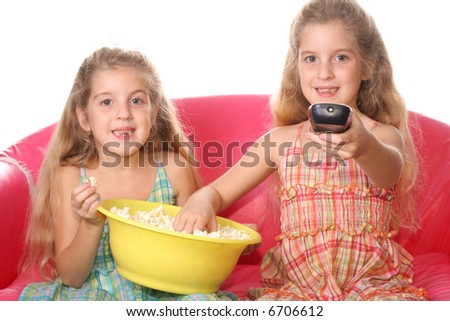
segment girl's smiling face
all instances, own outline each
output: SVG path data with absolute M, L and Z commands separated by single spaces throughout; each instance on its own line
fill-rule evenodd
M 341 23 L 316 24 L 312 24 L 306 27 L 302 32 L 301 41 L 299 48 L 299 72 L 302 92 L 310 104 L 322 102 L 344 103 L 354 108 L 357 108 L 357 97 L 360 86 L 362 80 L 368 79 L 367 75 L 363 72 L 363 68 L 360 55 L 358 49 L 355 44 L 351 39 L 345 26 Z
M 106 148 L 109 153 L 114 153 L 123 156 L 129 156 L 136 152 L 139 148 L 145 144 L 148 138 L 152 124 L 152 110 L 149 95 L 145 81 L 142 75 L 136 70 L 132 68 L 122 67 L 99 71 L 93 75 L 92 80 L 91 92 L 86 110 L 86 113 L 77 108 L 77 112 L 81 126 L 86 130 L 92 132 L 94 138 L 98 149 Z

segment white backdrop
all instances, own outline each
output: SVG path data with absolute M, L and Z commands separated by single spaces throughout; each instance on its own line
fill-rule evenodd
M 32 132 L 58 120 L 76 72 L 83 59 L 100 46 L 119 46 L 143 51 L 157 66 L 168 98 L 204 95 L 251 93 L 272 94 L 278 86 L 286 49 L 290 23 L 302 4 L 303 0 L 74 0 L 62 1 L 40 0 L 0 1 L 0 111 L 0 150 Z M 396 82 L 410 109 L 450 123 L 450 104 L 446 96 L 449 85 L 450 59 L 446 51 L 450 21 L 444 7 L 446 2 L 439 0 L 417 0 L 403 1 L 381 0 L 360 0 L 361 4 L 373 15 L 384 38 L 393 63 Z

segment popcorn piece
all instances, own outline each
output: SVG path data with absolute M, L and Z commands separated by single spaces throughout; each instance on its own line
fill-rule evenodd
M 167 230 L 174 231 L 173 224 L 174 217 L 165 214 L 162 205 L 148 212 L 139 210 L 133 215 L 129 214 L 130 207 L 125 207 L 119 210 L 117 207 L 113 207 L 109 210 L 111 212 L 128 219 L 155 227 L 162 228 Z M 241 240 L 246 239 L 250 239 L 250 235 L 244 230 L 240 230 L 227 226 L 221 226 L 219 223 L 218 231 L 210 232 L 199 230 L 194 230 L 193 235 L 201 236 L 219 239 Z
M 93 176 L 90 176 L 89 179 L 91 186 L 96 187 L 97 187 L 97 178 Z

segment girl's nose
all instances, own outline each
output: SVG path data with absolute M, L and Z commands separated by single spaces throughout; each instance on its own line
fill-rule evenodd
M 118 119 L 122 119 L 127 120 L 132 118 L 132 116 L 129 104 L 125 103 L 120 103 L 118 107 L 117 116 Z
M 319 65 L 318 76 L 319 79 L 326 80 L 331 78 L 334 76 L 331 64 L 327 62 L 324 62 Z

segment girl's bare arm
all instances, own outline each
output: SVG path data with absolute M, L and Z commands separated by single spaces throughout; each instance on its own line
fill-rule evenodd
M 174 223 L 174 228 L 179 231 L 183 230 L 191 234 L 194 229 L 201 229 L 206 227 L 210 230 L 217 229 L 215 218 L 216 213 L 228 207 L 239 198 L 255 187 L 277 168 L 282 154 L 279 149 L 283 142 L 290 142 L 294 138 L 296 127 L 282 128 L 275 129 L 259 138 L 247 151 L 241 159 L 225 173 L 211 184 L 194 193 L 183 207 L 177 216 Z
M 97 212 L 98 200 L 99 195 L 95 192 L 97 188 L 90 186 L 90 182 L 79 186 L 79 169 L 71 167 L 65 167 L 57 171 L 55 190 L 56 196 L 52 206 L 54 210 L 55 252 L 56 267 L 64 284 L 68 286 L 79 287 L 85 282 L 92 269 L 97 252 L 105 220 L 105 216 Z

